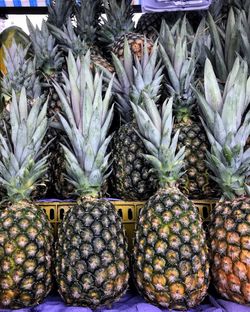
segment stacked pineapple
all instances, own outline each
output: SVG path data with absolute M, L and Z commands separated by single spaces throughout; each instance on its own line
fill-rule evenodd
M 42 97 L 41 85 L 39 77 L 36 71 L 36 59 L 32 59 L 29 52 L 29 45 L 25 48 L 20 44 L 16 44 L 14 39 L 9 48 L 4 47 L 5 55 L 4 62 L 7 69 L 7 73 L 0 79 L 2 88 L 2 94 L 4 98 L 4 105 L 3 109 L 1 113 L 0 128 L 1 133 L 5 135 L 4 131 L 5 127 L 10 131 L 10 108 L 12 101 L 12 89 L 14 89 L 16 93 L 17 98 L 19 98 L 22 87 L 25 86 L 26 88 L 27 97 L 29 106 L 33 106 L 35 101 L 40 97 Z M 49 179 L 50 175 L 46 173 L 43 178 L 39 188 L 36 188 L 32 193 L 32 198 L 41 198 L 45 196 L 48 190 L 48 183 L 53 182 Z M 44 147 L 46 145 L 45 140 L 43 143 Z
M 124 53 L 124 47 L 125 37 L 128 40 L 132 53 L 140 59 L 143 54 L 143 45 L 145 41 L 145 35 L 135 32 L 135 24 L 133 20 L 133 14 L 132 9 L 130 4 L 132 0 L 114 0 L 110 1 L 106 0 L 102 0 L 106 17 L 102 19 L 102 23 L 99 32 L 98 31 L 100 44 L 106 48 L 108 52 L 113 52 L 118 58 L 123 59 Z M 148 38 L 147 43 L 147 47 L 150 52 L 153 45 L 153 41 Z
M 134 271 L 136 283 L 139 291 L 145 299 L 154 304 L 172 309 L 184 310 L 199 304 L 206 295 L 209 282 L 209 273 L 208 250 L 205 240 L 205 232 L 202 227 L 202 222 L 197 209 L 194 205 L 177 187 L 176 182 L 182 174 L 185 155 L 185 146 L 177 152 L 177 144 L 180 131 L 179 129 L 172 138 L 173 123 L 172 110 L 173 98 L 164 102 L 160 114 L 155 103 L 145 93 L 142 98 L 141 106 L 132 104 L 139 128 L 138 132 L 147 148 L 147 154 L 143 156 L 151 162 L 159 180 L 159 189 L 146 203 L 141 211 L 137 225 L 134 253 Z
M 127 245 L 121 220 L 111 202 L 97 198 L 101 196 L 101 185 L 108 174 L 110 153 L 106 152 L 112 136 L 108 134 L 113 114 L 113 106 L 110 107 L 111 97 L 112 79 L 103 97 L 103 75 L 97 72 L 93 75 L 90 68 L 90 53 L 88 52 L 84 58 L 75 61 L 71 52 L 67 60 L 69 76 L 64 78 L 65 82 L 62 89 L 57 83 L 55 86 L 63 105 L 64 116 L 60 115 L 61 121 L 71 147 L 62 145 L 65 154 L 67 171 L 66 178 L 72 184 L 79 199 L 77 204 L 66 215 L 59 229 L 59 237 L 56 250 L 56 277 L 58 282 L 60 294 L 68 304 L 95 308 L 105 305 L 110 304 L 124 294 L 127 288 L 128 278 L 128 268 Z
M 0 167 L 0 181 L 6 190 L 7 196 L 1 200 L 0 219 L 0 308 L 7 309 L 14 309 L 37 305 L 44 299 L 51 289 L 52 285 L 52 256 L 53 240 L 52 227 L 42 209 L 31 202 L 30 197 L 33 189 L 39 185 L 39 180 L 46 171 L 48 156 L 40 157 L 43 151 L 41 145 L 47 129 L 47 120 L 46 116 L 47 104 L 42 105 L 42 100 L 37 100 L 31 108 L 28 102 L 25 89 L 22 88 L 18 101 L 16 95 L 13 90 L 10 108 L 10 130 L 6 130 L 5 136 L 0 133 L 0 152 L 1 156 Z
M 212 147 L 210 152 L 207 153 L 207 161 L 213 173 L 213 179 L 221 188 L 223 196 L 216 206 L 212 214 L 212 221 L 210 230 L 211 242 L 212 272 L 214 284 L 218 291 L 224 298 L 240 303 L 245 304 L 250 303 L 250 247 L 249 243 L 250 227 L 250 190 L 247 184 L 247 179 L 250 174 L 250 149 L 246 148 L 247 140 L 250 134 L 250 113 L 247 109 L 250 102 L 250 78 L 248 74 L 248 67 L 246 62 L 237 57 L 228 76 L 224 89 L 221 91 L 214 72 L 211 62 L 207 59 L 205 66 L 204 81 L 204 93 L 197 90 L 195 90 L 201 110 L 204 125 L 210 142 Z
M 113 87 L 113 91 L 116 95 L 117 101 L 117 108 L 121 117 L 121 125 L 115 134 L 112 143 L 112 155 L 113 159 L 112 172 L 110 178 L 110 182 L 113 191 L 116 197 L 124 199 L 137 200 L 144 200 L 149 198 L 155 192 L 157 185 L 157 180 L 148 161 L 146 161 L 142 155 L 145 151 L 144 145 L 134 129 L 137 127 L 132 114 L 132 110 L 130 102 L 132 100 L 137 103 L 139 102 L 143 91 L 147 91 L 152 99 L 158 100 L 160 91 L 162 76 L 162 67 L 158 59 L 158 43 L 156 42 L 153 47 L 150 54 L 147 47 L 147 41 L 142 45 L 143 53 L 139 61 L 138 56 L 133 55 L 127 39 L 125 37 L 124 46 L 124 51 L 123 60 L 121 60 L 114 54 L 112 54 L 113 61 L 116 72 Z M 110 81 L 113 77 L 108 71 L 103 68 Z
M 86 306 L 94 308 L 110 304 L 124 294 L 127 288 L 128 276 L 127 245 L 121 222 L 112 203 L 99 198 L 105 181 L 109 176 L 115 196 L 133 200 L 148 200 L 141 211 L 137 226 L 133 262 L 133 269 L 137 288 L 146 300 L 161 307 L 184 310 L 198 305 L 206 295 L 209 282 L 208 250 L 201 219 L 196 208 L 186 196 L 207 198 L 217 195 L 210 178 L 221 187 L 223 197 L 214 210 L 211 231 L 212 274 L 219 292 L 226 298 L 241 303 L 250 303 L 249 248 L 249 153 L 248 143 L 250 128 L 249 104 L 250 100 L 248 71 L 249 55 L 249 6 L 238 0 L 231 1 L 235 7 L 221 16 L 214 6 L 214 12 L 207 17 L 207 30 L 203 19 L 195 34 L 185 17 L 162 23 L 159 44 L 148 39 L 142 34 L 136 33 L 129 1 L 67 1 L 57 0 L 50 9 L 49 20 L 43 22 L 41 30 L 34 27 L 28 20 L 34 58 L 30 60 L 29 47 L 24 49 L 13 42 L 12 48 L 6 51 L 6 64 L 10 72 L 2 78 L 2 88 L 7 106 L 12 113 L 5 110 L 3 119 L 11 136 L 2 129 L 6 126 L 1 122 L 0 148 L 0 182 L 6 189 L 12 205 L 0 211 L 0 305 L 4 308 L 16 308 L 36 304 L 44 298 L 51 286 L 51 250 L 52 242 L 50 228 L 42 211 L 26 201 L 34 189 L 42 196 L 41 186 L 35 180 L 45 173 L 45 161 L 48 165 L 54 193 L 64 198 L 79 197 L 77 205 L 69 211 L 60 227 L 56 256 L 56 277 L 61 295 L 68 304 Z M 54 139 L 50 146 L 51 155 L 47 156 L 41 146 L 48 118 L 50 119 L 50 128 L 44 144 Z M 113 141 L 110 132 L 113 110 L 120 121 L 113 125 L 116 130 Z M 41 94 L 48 97 L 48 102 L 39 113 L 41 104 L 36 100 Z M 202 76 L 205 51 L 207 55 L 204 82 Z M 106 18 L 99 17 L 101 4 L 106 14 Z M 161 103 L 165 95 L 174 97 Z M 24 84 L 27 88 L 27 99 L 22 88 Z M 192 88 L 197 78 L 199 82 L 197 88 Z M 109 106 L 113 95 L 115 106 Z M 246 61 L 236 57 L 238 52 Z M 14 87 L 18 94 L 11 93 Z M 216 21 L 222 21 L 219 28 Z

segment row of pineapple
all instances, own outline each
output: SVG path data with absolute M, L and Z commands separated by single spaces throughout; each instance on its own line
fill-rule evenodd
M 32 49 L 13 44 L 5 53 L 5 63 L 9 71 L 2 81 L 2 89 L 7 107 L 13 87 L 19 94 L 23 84 L 27 89 L 28 97 L 32 99 L 41 96 L 50 96 L 48 107 L 48 116 L 50 120 L 50 128 L 43 143 L 45 145 L 53 138 L 48 150 L 50 154 L 48 171 L 41 186 L 34 191 L 33 196 L 39 199 L 53 197 L 64 199 L 74 198 L 73 186 L 64 179 L 65 162 L 61 146 L 57 143 L 64 140 L 56 114 L 61 111 L 61 103 L 51 81 L 62 82 L 62 70 L 65 66 L 65 57 L 70 49 L 75 57 L 86 53 L 87 48 L 91 48 L 91 59 L 93 63 L 105 68 L 106 76 L 110 78 L 110 73 L 116 72 L 114 92 L 118 94 L 112 131 L 117 130 L 112 143 L 112 172 L 102 192 L 107 196 L 133 200 L 146 200 L 157 190 L 157 180 L 150 164 L 140 155 L 145 152 L 143 143 L 133 129 L 133 120 L 129 99 L 138 97 L 142 88 L 146 86 L 151 89 L 153 98 L 160 97 L 159 103 L 167 96 L 171 94 L 176 96 L 175 107 L 175 113 L 176 119 L 174 131 L 181 130 L 178 149 L 186 145 L 185 174 L 179 179 L 179 184 L 182 191 L 191 198 L 212 198 L 219 197 L 219 193 L 209 177 L 209 171 L 205 163 L 205 155 L 209 145 L 206 135 L 200 122 L 196 110 L 194 96 L 189 84 L 195 80 L 204 61 L 204 43 L 210 48 L 206 26 L 203 20 L 200 26 L 194 43 L 195 34 L 189 22 L 177 20 L 178 15 L 170 15 L 165 14 L 168 24 L 163 24 L 160 33 L 159 40 L 162 45 L 161 52 L 165 66 L 160 65 L 155 58 L 158 51 L 156 51 L 152 62 L 146 58 L 139 64 L 135 65 L 135 73 L 131 68 L 131 55 L 126 55 L 126 60 L 122 60 L 124 53 L 124 37 L 125 33 L 133 54 L 137 55 L 139 59 L 143 56 L 143 49 L 144 35 L 135 32 L 131 9 L 126 2 L 112 1 L 109 5 L 104 1 L 107 18 L 97 22 L 100 15 L 101 1 L 84 1 L 83 5 L 72 8 L 72 1 L 57 1 L 51 9 L 47 22 L 43 23 L 41 30 L 35 27 L 28 21 Z M 224 35 L 217 39 L 222 29 L 217 29 L 211 16 L 209 20 L 216 53 L 222 52 L 216 46 L 225 47 L 226 51 L 231 50 L 227 43 L 222 42 Z M 150 16 L 143 16 L 138 24 L 138 31 L 144 20 L 150 20 Z M 151 39 L 147 39 L 148 52 L 152 49 L 154 44 Z M 219 59 L 225 62 L 228 58 L 223 51 Z M 136 84 L 137 92 L 131 93 L 131 84 Z M 3 111 L 3 119 L 8 120 L 8 111 Z M 229 30 L 234 26 L 229 26 L 227 33 L 232 33 L 232 37 L 237 36 Z M 215 70 L 222 68 L 221 64 L 216 63 Z M 31 50 L 36 56 L 29 59 Z M 217 56 L 211 55 L 211 60 L 217 60 Z M 150 37 L 154 39 L 157 37 L 149 32 Z M 113 58 L 109 52 L 114 51 Z M 183 72 L 179 71 L 183 66 Z M 231 58 L 236 59 L 234 54 Z
M 248 35 L 238 36 L 236 25 L 247 31 L 247 8 L 231 10 L 228 15 L 220 17 L 225 33 L 216 25 L 212 16 L 208 17 L 208 29 L 203 19 L 195 34 L 185 16 L 170 25 L 163 21 L 158 40 L 126 32 L 132 30 L 131 12 L 125 1 L 104 3 L 107 16 L 101 27 L 88 21 L 97 19 L 99 6 L 85 0 L 81 6 L 76 6 L 75 18 L 68 14 L 71 2 L 59 1 L 50 10 L 49 21 L 43 23 L 42 30 L 35 29 L 28 20 L 34 57 L 24 58 L 30 51 L 14 44 L 6 53 L 8 61 L 8 73 L 2 80 L 4 87 L 11 81 L 16 83 L 6 95 L 10 95 L 0 137 L 1 145 L 1 182 L 8 195 L 0 216 L 0 306 L 12 308 L 35 305 L 43 300 L 51 288 L 52 260 L 55 260 L 55 274 L 60 294 L 67 304 L 94 307 L 111 304 L 127 290 L 129 268 L 126 242 L 121 222 L 110 202 L 99 199 L 109 178 L 119 197 L 148 200 L 140 214 L 137 225 L 132 264 L 133 277 L 140 294 L 152 304 L 182 310 L 198 305 L 206 295 L 209 283 L 209 259 L 214 283 L 219 293 L 224 297 L 239 303 L 250 303 L 250 202 L 247 181 L 249 177 L 250 153 L 247 142 L 250 132 L 249 102 L 250 98 L 247 50 Z M 66 215 L 60 227 L 54 255 L 51 228 L 43 213 L 30 201 L 34 193 L 43 190 L 45 172 L 59 171 L 63 166 L 64 171 L 58 173 L 57 187 L 77 194 L 78 202 Z M 186 196 L 208 191 L 206 196 L 216 193 L 219 186 L 223 195 L 221 200 L 215 207 L 210 228 L 210 253 L 207 247 L 201 221 L 197 210 Z M 89 39 L 94 39 L 97 33 L 107 45 L 106 58 L 110 48 L 114 48 L 109 64 Z M 113 136 L 111 127 L 116 129 L 118 115 L 122 124 Z M 229 53 L 229 46 L 247 59 Z M 118 38 L 116 44 L 111 46 L 108 39 L 113 41 Z M 117 26 L 121 35 L 114 35 Z M 202 77 L 196 85 L 195 77 Z M 209 182 L 209 174 L 215 182 Z

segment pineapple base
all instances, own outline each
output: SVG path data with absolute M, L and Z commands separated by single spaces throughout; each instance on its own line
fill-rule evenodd
M 178 189 L 162 189 L 149 199 L 141 211 L 137 225 L 136 231 L 133 266 L 134 274 L 138 290 L 145 299 L 152 304 L 165 308 L 180 310 L 184 310 L 199 305 L 206 295 L 209 283 L 209 273 L 208 250 L 205 240 L 205 232 L 202 227 L 202 222 L 197 209 Z
M 56 250 L 56 277 L 59 288 L 59 293 L 66 303 L 75 306 L 87 306 L 94 309 L 101 306 L 110 304 L 117 300 L 126 292 L 128 284 L 129 273 L 128 269 L 129 265 L 127 253 L 127 245 L 120 218 L 116 212 L 113 204 L 105 200 L 85 200 L 71 208 L 64 217 L 64 222 L 59 226 L 58 239 Z
M 212 217 L 210 236 L 211 238 L 212 264 L 212 270 L 213 282 L 219 294 L 228 300 L 236 302 L 240 304 L 250 304 L 250 197 L 242 197 L 231 201 L 222 201 L 217 203 L 213 212 Z
M 53 242 L 52 227 L 49 223 L 45 213 L 37 206 L 27 202 L 21 202 L 0 210 L 0 306 L 2 309 L 15 309 L 34 306 L 42 302 L 50 291 L 52 286 L 52 252 Z

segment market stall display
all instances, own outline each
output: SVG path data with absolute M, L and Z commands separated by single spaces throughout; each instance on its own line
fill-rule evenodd
M 48 307 L 58 309 L 106 309 L 110 304 L 115 309 L 164 309 L 216 311 L 233 307 L 240 310 L 249 309 L 250 299 L 250 221 L 249 217 L 250 153 L 250 85 L 249 81 L 250 3 L 242 0 L 213 1 L 209 10 L 167 12 L 142 14 L 136 27 L 131 5 L 138 5 L 134 1 L 120 0 L 75 1 L 57 0 L 48 10 L 41 27 L 35 27 L 28 18 L 29 36 L 7 28 L 8 39 L 1 45 L 1 83 L 0 154 L 0 194 L 3 204 L 28 197 L 21 213 L 11 215 L 13 203 L 7 210 L 1 209 L 0 248 L 0 307 L 31 307 L 44 300 L 51 287 L 51 268 L 56 269 L 54 291 L 59 291 L 68 308 L 55 296 L 33 309 L 43 310 Z M 43 218 L 44 233 L 48 234 L 44 210 L 54 228 L 56 256 L 51 246 L 52 240 L 44 247 L 44 237 L 38 240 L 35 234 L 42 230 L 40 220 L 31 225 L 25 221 L 31 213 L 34 198 L 37 200 L 37 217 Z M 129 275 L 131 290 L 136 286 L 142 297 L 131 297 L 131 291 L 126 295 Z M 34 247 L 39 247 L 41 241 L 48 263 L 39 252 L 34 254 Z M 42 122 L 42 116 L 45 120 L 42 134 L 33 128 Z M 228 304 L 207 294 L 232 300 Z M 26 167 L 26 162 L 29 155 L 34 156 Z M 199 0 L 201 6 L 211 2 Z M 129 251 L 124 235 L 128 235 Z M 43 115 L 37 115 L 42 106 Z M 29 0 L 29 5 L 38 4 Z M 18 140 L 13 140 L 18 132 Z M 51 259 L 56 260 L 52 267 Z M 124 300 L 130 301 L 127 307 Z

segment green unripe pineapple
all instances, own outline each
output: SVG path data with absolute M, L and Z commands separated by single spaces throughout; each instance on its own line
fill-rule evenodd
M 0 181 L 6 190 L 7 196 L 1 204 L 0 211 L 0 308 L 7 309 L 15 309 L 38 305 L 44 299 L 51 289 L 52 283 L 52 271 L 51 273 L 53 240 L 52 228 L 43 210 L 30 201 L 31 194 L 35 187 L 39 186 L 38 181 L 46 171 L 46 164 L 48 156 L 41 157 L 42 150 L 41 145 L 47 129 L 47 120 L 46 115 L 47 103 L 41 106 L 41 101 L 37 100 L 31 109 L 29 106 L 24 87 L 22 88 L 18 102 L 14 91 L 12 95 L 12 102 L 10 106 L 10 118 L 11 128 L 4 136 L 0 133 L 0 152 L 1 156 L 0 167 Z
M 128 287 L 128 267 L 127 244 L 121 219 L 118 215 L 113 204 L 106 200 L 100 199 L 102 183 L 108 175 L 107 170 L 110 165 L 107 150 L 111 137 L 108 133 L 113 114 L 113 107 L 110 107 L 112 80 L 103 98 L 103 76 L 96 71 L 95 76 L 90 68 L 90 51 L 82 58 L 75 61 L 72 53 L 70 52 L 67 62 L 69 77 L 64 77 L 65 81 L 63 90 L 59 85 L 54 84 L 63 105 L 64 116 L 60 114 L 60 119 L 72 149 L 62 145 L 66 160 L 66 179 L 74 186 L 75 192 L 79 199 L 77 203 L 66 215 L 59 229 L 59 238 L 56 249 L 56 277 L 59 287 L 59 292 L 67 304 L 95 308 L 105 305 L 109 305 L 122 296 Z

